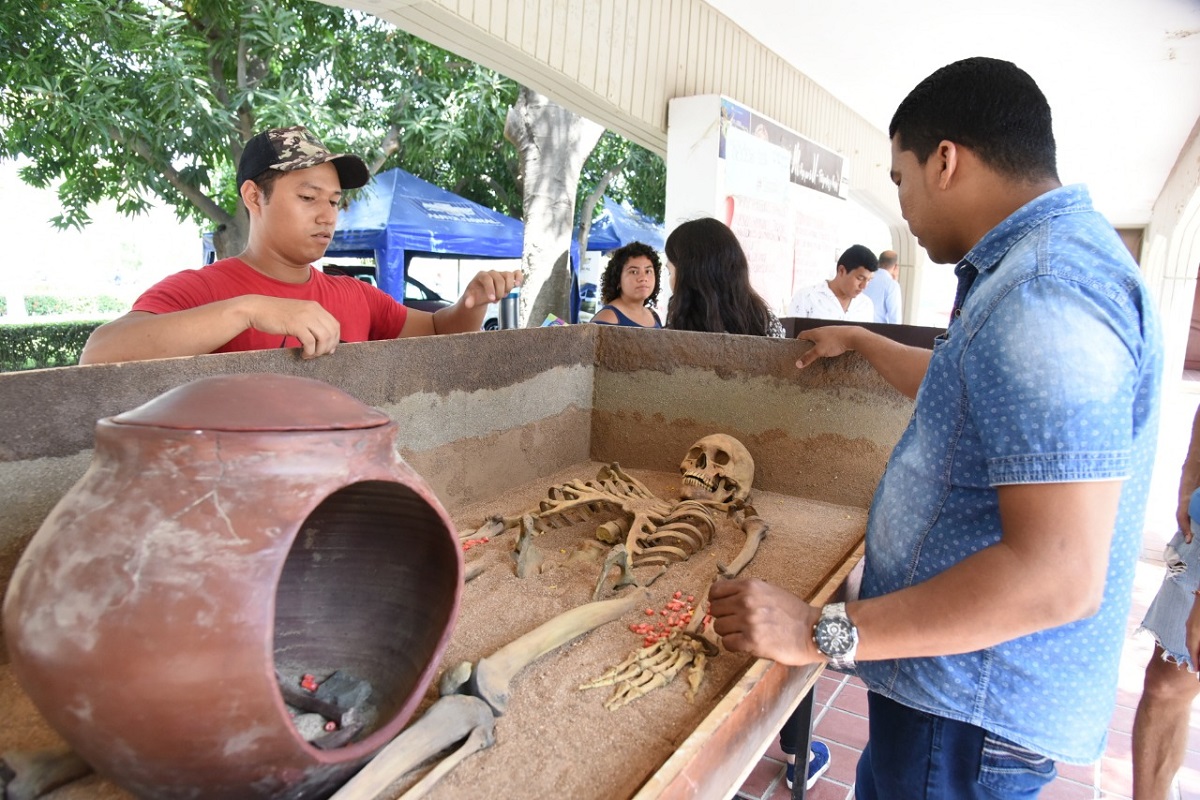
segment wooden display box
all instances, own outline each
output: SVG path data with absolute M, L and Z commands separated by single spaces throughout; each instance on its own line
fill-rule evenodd
M 757 461 L 754 504 L 772 529 L 748 571 L 818 603 L 833 593 L 860 556 L 867 507 L 890 452 L 910 417 L 911 406 L 854 353 L 798 371 L 794 362 L 809 346 L 806 342 L 582 325 L 459 335 L 341 346 L 335 356 L 304 362 L 289 350 L 1 374 L 0 481 L 6 500 L 0 508 L 0 591 L 6 588 L 16 560 L 50 509 L 88 467 L 95 420 L 135 407 L 173 387 L 206 375 L 266 371 L 322 379 L 390 415 L 398 424 L 397 449 L 428 482 L 464 534 L 490 512 L 512 513 L 530 505 L 554 482 L 593 478 L 596 467 L 615 460 L 665 498 L 677 489 L 678 465 L 691 444 L 709 433 L 727 433 L 742 441 Z M 732 794 L 816 677 L 815 669 L 791 669 L 732 653 L 716 657 L 694 705 L 683 699 L 683 679 L 612 713 L 603 709 L 606 690 L 577 691 L 578 678 L 619 661 L 640 644 L 623 619 L 543 658 L 513 681 L 513 708 L 497 721 L 497 744 L 465 762 L 434 791 L 434 796 L 720 797 Z M 520 583 L 510 572 L 511 533 L 466 556 L 488 561 L 485 573 L 466 587 L 460 620 L 444 663 L 477 659 L 554 615 L 590 599 L 597 570 L 567 562 L 574 542 L 591 537 L 587 522 L 545 538 L 549 569 Z M 58 742 L 0 662 L 0 751 L 48 746 Z M 741 531 L 729 522 L 721 526 L 712 553 L 670 571 L 650 588 L 648 607 L 658 608 L 673 589 L 698 595 L 741 543 Z M 57 791 L 54 798 L 128 796 L 95 775 Z M 523 599 L 499 615 L 488 604 L 507 591 Z

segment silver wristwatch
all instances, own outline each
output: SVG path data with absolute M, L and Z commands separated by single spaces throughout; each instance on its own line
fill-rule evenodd
M 819 619 L 814 628 L 813 638 L 820 652 L 826 656 L 834 668 L 843 669 L 853 668 L 859 637 L 857 629 L 846 614 L 844 603 L 833 603 L 823 607 Z

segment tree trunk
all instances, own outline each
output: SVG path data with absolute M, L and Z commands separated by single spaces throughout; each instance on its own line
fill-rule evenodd
M 551 314 L 569 320 L 571 277 L 569 255 L 577 190 L 582 166 L 603 133 L 603 127 L 569 111 L 528 87 L 521 87 L 516 104 L 507 113 L 504 137 L 517 148 L 519 156 L 519 177 L 523 190 L 525 232 L 523 259 L 524 280 L 520 303 L 521 326 L 537 327 Z
M 238 255 L 244 250 L 248 241 L 249 227 L 249 216 L 239 200 L 237 212 L 230 222 L 219 224 L 213 235 L 213 242 L 216 253 L 216 258 L 220 259 Z

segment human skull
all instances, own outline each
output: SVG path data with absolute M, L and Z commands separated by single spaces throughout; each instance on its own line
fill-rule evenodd
M 754 475 L 754 460 L 741 442 L 726 434 L 714 434 L 702 438 L 692 445 L 680 466 L 682 477 L 681 499 L 690 500 L 703 500 L 726 503 L 736 501 L 745 501 L 750 494 Z

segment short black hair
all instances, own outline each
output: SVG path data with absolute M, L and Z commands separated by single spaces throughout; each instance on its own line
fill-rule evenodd
M 879 264 L 877 257 L 870 249 L 862 245 L 856 244 L 850 247 L 839 256 L 837 264 L 844 267 L 847 273 L 852 272 L 856 269 L 862 267 L 873 273 L 877 271 Z
M 273 169 L 268 169 L 250 179 L 258 186 L 263 198 L 264 202 L 269 202 L 275 184 L 284 173 Z
M 899 105 L 890 123 L 888 133 L 902 150 L 912 151 L 920 164 L 925 164 L 940 142 L 948 140 L 971 150 L 990 168 L 1010 178 L 1029 181 L 1057 180 L 1056 151 L 1050 107 L 1044 95 L 1032 77 L 1011 62 L 983 57 L 973 57 L 944 66 L 919 83 Z
M 601 279 L 601 303 L 608 304 L 621 296 L 621 275 L 625 266 L 630 259 L 637 256 L 645 256 L 651 261 L 655 272 L 655 288 L 644 304 L 648 307 L 656 305 L 661 285 L 661 261 L 658 253 L 650 246 L 641 242 L 632 242 L 613 251 Z

